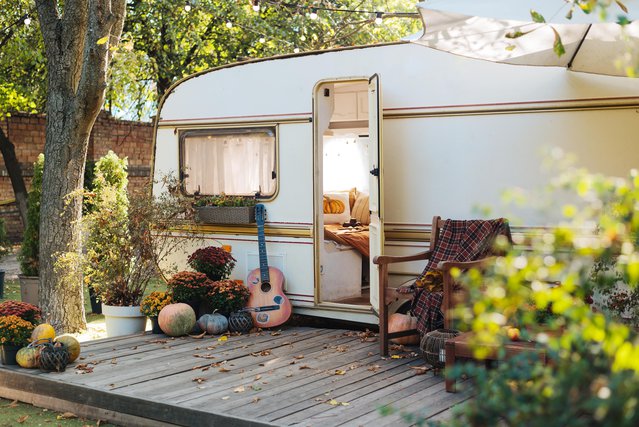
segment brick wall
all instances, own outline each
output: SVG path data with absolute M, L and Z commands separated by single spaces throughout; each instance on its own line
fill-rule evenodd
M 87 158 L 95 161 L 111 149 L 121 157 L 128 157 L 129 171 L 129 191 L 131 192 L 142 187 L 148 180 L 151 168 L 153 128 L 152 124 L 114 119 L 107 112 L 102 112 L 95 122 L 90 139 Z M 33 164 L 44 148 L 46 119 L 45 115 L 15 114 L 10 117 L 0 121 L 0 126 L 15 146 L 16 154 L 21 166 L 26 185 L 28 190 L 33 170 Z M 0 155 L 0 216 L 5 219 L 11 240 L 17 241 L 21 240 L 22 225 L 14 203 L 4 203 L 2 202 L 14 198 L 12 187 L 2 158 Z

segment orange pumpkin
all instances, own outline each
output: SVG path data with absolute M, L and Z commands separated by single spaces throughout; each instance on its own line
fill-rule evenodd
M 323 212 L 326 214 L 340 214 L 345 211 L 345 207 L 344 203 L 340 200 L 332 199 L 324 195 L 323 204 Z
M 411 316 L 406 314 L 394 313 L 389 317 L 388 326 L 388 332 L 390 333 L 404 331 L 417 328 L 417 318 Z M 419 344 L 419 334 L 404 337 L 391 339 L 391 341 L 397 344 L 408 345 L 414 345 Z

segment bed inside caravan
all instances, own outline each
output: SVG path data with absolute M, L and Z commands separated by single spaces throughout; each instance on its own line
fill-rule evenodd
M 370 216 L 368 198 L 369 179 L 368 174 L 368 98 L 367 83 L 363 81 L 326 83 L 318 90 L 325 107 L 322 111 L 325 115 L 321 134 L 322 214 L 324 237 L 320 251 L 320 299 L 322 303 L 331 303 L 361 306 L 369 306 L 369 242 L 368 225 Z

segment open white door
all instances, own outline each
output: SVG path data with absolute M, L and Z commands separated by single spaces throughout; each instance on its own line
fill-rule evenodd
M 383 191 L 382 142 L 382 106 L 380 76 L 376 74 L 370 77 L 368 87 L 369 117 L 369 165 L 370 169 L 369 184 L 369 190 L 370 222 L 369 227 L 370 245 L 370 302 L 375 313 L 379 313 L 379 279 L 378 266 L 372 263 L 375 256 L 382 254 L 384 243 L 383 214 Z

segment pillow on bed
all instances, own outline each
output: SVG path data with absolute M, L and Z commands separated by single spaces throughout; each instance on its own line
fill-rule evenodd
M 349 200 L 349 192 L 337 192 L 335 193 L 325 193 L 323 198 L 324 212 L 324 224 L 342 224 L 349 221 L 351 217 L 351 214 Z
M 370 224 L 369 198 L 368 193 L 360 192 L 356 200 L 351 213 L 351 217 L 356 219 L 356 220 L 364 225 Z

